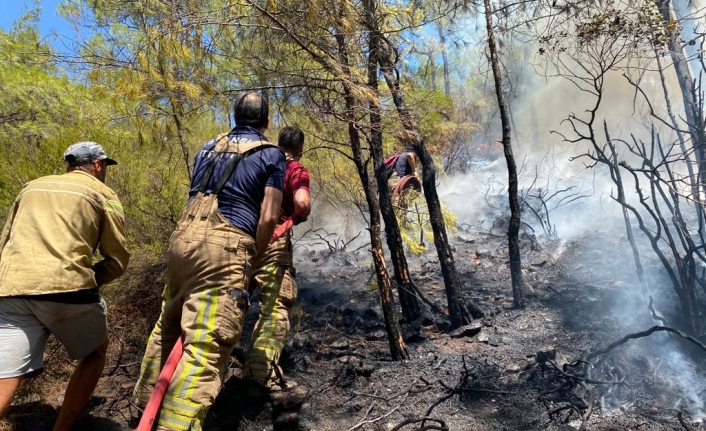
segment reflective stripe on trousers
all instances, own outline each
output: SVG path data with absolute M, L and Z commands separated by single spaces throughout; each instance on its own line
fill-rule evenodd
M 252 343 L 243 370 L 243 376 L 254 379 L 268 386 L 275 382 L 277 376 L 274 369 L 279 360 L 290 326 L 289 317 L 291 308 L 296 300 L 297 294 L 297 287 L 293 269 L 291 265 L 292 259 L 290 234 L 288 233 L 270 246 L 265 256 L 256 258 L 253 273 L 253 287 L 257 289 L 260 305 L 260 315 L 253 332 Z

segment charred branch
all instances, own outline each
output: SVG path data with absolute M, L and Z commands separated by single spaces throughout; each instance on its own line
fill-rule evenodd
M 647 330 L 640 332 L 629 334 L 618 340 L 612 343 L 603 349 L 588 354 L 585 358 L 586 361 L 590 361 L 598 356 L 606 354 L 615 348 L 631 340 L 650 336 L 651 335 L 656 332 L 667 332 L 672 333 L 691 342 L 706 352 L 706 345 L 697 339 L 677 329 L 664 326 L 653 326 Z
M 686 431 L 697 431 L 689 425 L 683 417 L 683 413 L 681 411 L 677 413 L 677 418 L 679 422 Z
M 653 298 L 650 294 L 649 299 L 649 301 L 648 308 L 650 312 L 653 319 L 662 322 L 662 324 L 666 326 L 668 323 L 667 319 L 657 314 L 656 311 L 653 306 Z

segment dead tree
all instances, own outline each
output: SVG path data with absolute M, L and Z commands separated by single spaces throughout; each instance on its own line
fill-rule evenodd
M 651 142 L 645 143 L 633 137 L 633 141 L 627 147 L 631 153 L 641 158 L 641 166 L 633 167 L 622 161 L 620 165 L 632 175 L 635 186 L 635 192 L 644 211 L 653 221 L 653 226 L 647 226 L 640 216 L 638 220 L 641 231 L 649 238 L 652 248 L 670 277 L 673 287 L 679 298 L 689 326 L 693 333 L 702 334 L 706 328 L 703 314 L 697 295 L 697 287 L 706 288 L 706 280 L 703 274 L 699 274 L 699 262 L 706 262 L 702 245 L 697 244 L 689 231 L 688 224 L 681 210 L 683 198 L 673 187 L 678 183 L 673 167 L 668 160 L 670 151 L 663 148 L 659 137 L 653 130 Z M 663 232 L 663 240 L 666 244 L 666 253 L 662 249 L 660 232 Z M 639 212 L 626 203 L 625 206 L 638 217 Z M 652 227 L 656 225 L 657 231 Z M 672 148 L 678 148 L 675 144 Z
M 497 97 L 502 127 L 502 142 L 508 173 L 508 196 L 511 215 L 507 233 L 514 305 L 518 308 L 525 308 L 525 298 L 522 274 L 519 233 L 521 224 L 521 212 L 518 194 L 518 181 L 517 168 L 513 152 L 511 138 L 511 125 L 508 105 L 503 92 L 502 78 L 493 27 L 493 12 L 491 7 L 490 0 L 484 0 L 486 25 L 488 38 L 488 48 L 495 86 L 495 92 Z
M 535 167 L 534 175 L 529 186 L 520 190 L 519 196 L 523 212 L 528 213 L 535 218 L 537 223 L 539 223 L 544 235 L 550 238 L 558 238 L 558 233 L 556 227 L 551 220 L 551 213 L 556 210 L 591 196 L 591 192 L 583 192 L 583 186 L 561 186 L 563 178 L 560 178 L 553 182 L 551 176 L 541 180 L 545 181 L 540 184 L 540 167 L 542 162 Z

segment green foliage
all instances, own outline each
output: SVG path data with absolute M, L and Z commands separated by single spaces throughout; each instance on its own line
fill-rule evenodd
M 135 110 L 138 105 L 124 98 L 112 97 L 106 98 L 106 88 L 100 85 L 86 86 L 72 82 L 67 76 L 57 74 L 58 69 L 46 60 L 52 51 L 39 38 L 36 27 L 30 22 L 20 21 L 11 33 L 0 31 L 0 79 L 4 84 L 4 91 L 0 96 L 0 141 L 4 142 L 0 150 L 0 208 L 4 214 L 23 184 L 42 175 L 62 173 L 65 169 L 61 153 L 72 143 L 89 140 L 101 143 L 112 157 L 120 162 L 118 166 L 110 168 L 106 183 L 114 188 L 123 202 L 127 214 L 129 235 L 137 243 L 165 243 L 184 204 L 188 179 L 180 160 L 172 147 L 165 146 L 133 120 L 139 120 L 143 117 L 122 114 Z
M 0 80 L 3 84 L 3 91 L 0 95 L 0 142 L 4 142 L 0 149 L 0 208 L 7 209 L 24 183 L 42 175 L 59 173 L 63 171 L 62 153 L 67 146 L 79 140 L 92 140 L 93 129 L 104 126 L 99 120 L 100 110 L 88 89 L 71 82 L 64 76 L 57 75 L 57 69 L 46 61 L 51 50 L 40 39 L 35 25 L 30 21 L 21 21 L 16 24 L 15 29 L 8 33 L 0 30 Z
M 408 190 L 405 194 L 405 205 L 397 205 L 395 208 L 395 213 L 397 217 L 402 239 L 404 243 L 412 253 L 418 255 L 427 250 L 427 245 L 433 242 L 433 234 L 431 226 L 424 196 L 415 190 Z M 449 233 L 456 233 L 456 217 L 443 202 L 440 203 L 445 225 Z
M 292 308 L 289 314 L 290 315 L 291 325 L 290 331 L 291 335 L 298 333 L 302 330 L 303 321 L 309 316 L 304 309 L 301 303 L 296 303 Z
M 655 1 L 646 1 L 637 3 L 631 7 L 617 8 L 610 4 L 598 6 L 588 17 L 565 23 L 563 27 L 540 37 L 539 41 L 541 45 L 540 54 L 561 54 L 569 50 L 578 52 L 596 50 L 593 55 L 610 58 L 609 52 L 626 51 L 633 51 L 648 55 L 655 51 L 664 51 L 666 44 L 672 36 L 679 33 L 682 25 L 672 19 L 665 23 Z
M 218 73 L 223 64 L 215 49 L 216 27 L 206 24 L 209 18 L 222 18 L 224 11 L 211 2 L 192 2 L 172 4 L 151 0 L 140 2 L 113 0 L 68 3 L 63 6 L 63 14 L 91 33 L 89 41 L 77 53 L 86 67 L 78 71 L 87 77 L 92 85 L 104 93 L 121 119 L 134 131 L 140 147 L 179 148 L 183 167 L 188 174 L 193 152 L 206 140 L 221 131 L 213 127 L 217 118 L 228 119 L 229 101 L 218 89 L 236 78 L 230 69 L 225 73 Z M 230 61 L 227 66 L 237 68 L 237 61 Z
M 379 293 L 379 288 L 377 280 L 375 277 L 371 277 L 365 284 L 364 287 L 367 291 L 375 293 Z
M 660 47 L 666 44 L 668 39 L 668 31 L 680 32 L 681 26 L 673 20 L 669 24 L 666 29 L 663 24 L 663 20 L 655 2 L 646 2 L 633 9 L 620 9 L 610 6 L 593 14 L 590 20 L 577 23 L 576 28 L 576 36 L 580 43 L 590 43 L 606 35 L 628 38 L 634 41 L 646 38 L 654 47 Z

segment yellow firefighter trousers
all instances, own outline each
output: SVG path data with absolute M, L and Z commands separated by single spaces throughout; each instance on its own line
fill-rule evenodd
M 243 377 L 254 379 L 266 386 L 271 386 L 278 381 L 278 375 L 281 371 L 277 364 L 284 346 L 286 336 L 290 328 L 289 314 L 297 296 L 297 287 L 294 270 L 292 264 L 292 246 L 289 232 L 270 245 L 263 257 L 258 255 L 254 261 L 251 288 L 251 293 L 257 288 L 260 305 L 260 314 L 253 333 L 251 346 L 243 370 Z
M 162 313 L 149 338 L 138 381 L 134 391 L 134 401 L 139 407 L 146 404 L 162 367 L 180 334 L 185 333 L 184 351 L 165 395 L 159 417 L 157 430 L 201 430 L 203 421 L 220 388 L 227 360 L 241 334 L 244 315 L 247 305 L 247 289 L 250 266 L 255 253 L 254 240 L 228 222 L 217 209 L 218 204 L 215 196 L 198 193 L 185 209 L 175 231 L 170 239 L 168 253 L 168 278 L 163 297 Z

